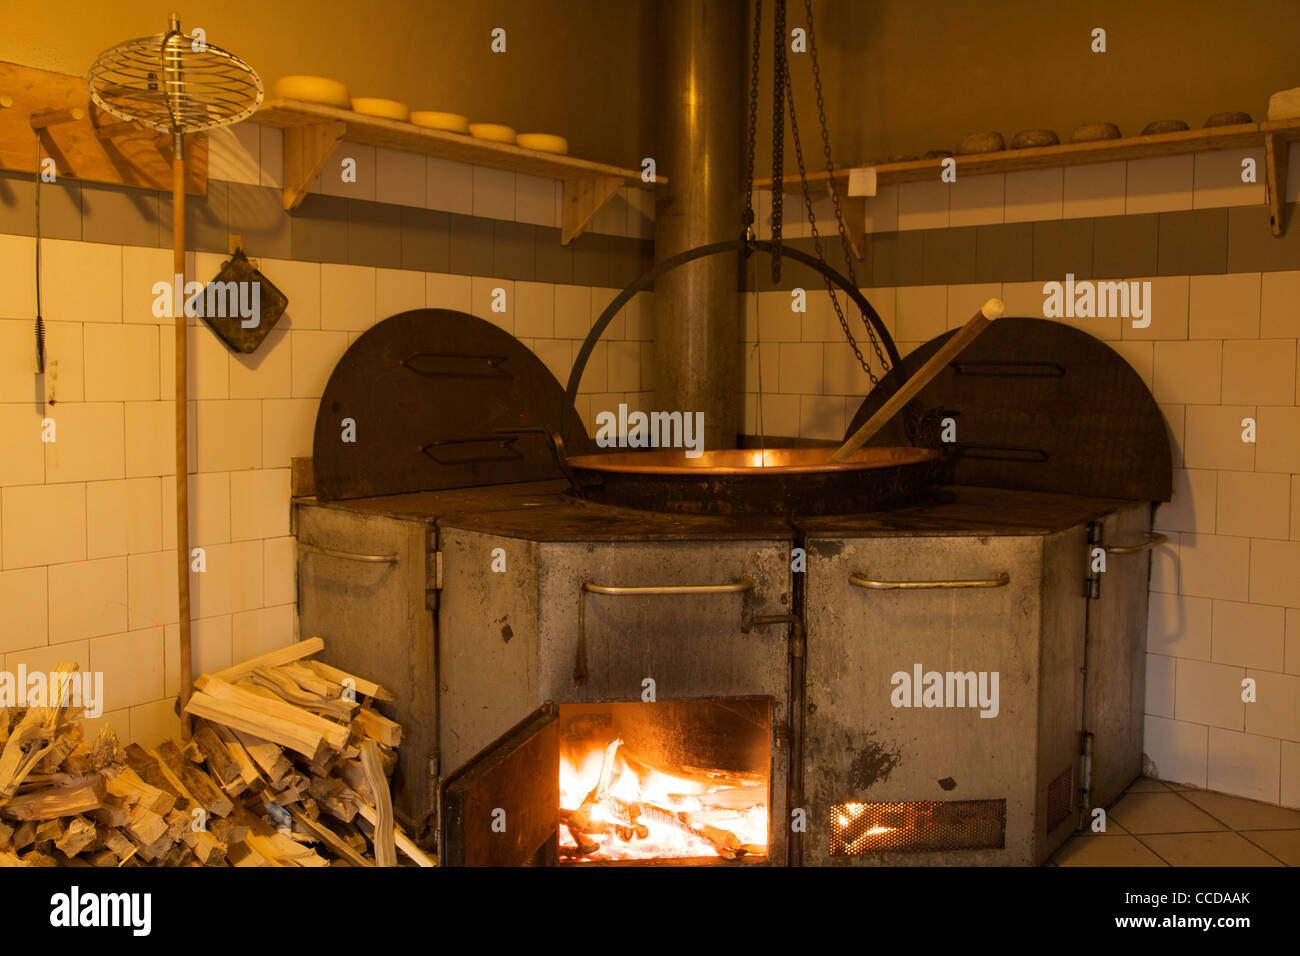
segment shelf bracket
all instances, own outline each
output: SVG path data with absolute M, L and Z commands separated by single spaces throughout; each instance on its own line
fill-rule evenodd
M 601 176 L 589 178 L 564 179 L 561 244 L 568 245 L 580 235 L 595 215 L 616 193 L 623 184 L 623 178 L 612 176 Z
M 1285 230 L 1287 178 L 1290 142 L 1279 134 L 1269 132 L 1265 136 L 1266 184 L 1271 233 L 1275 237 L 1281 236 Z
M 302 202 L 312 181 L 320 174 L 326 162 L 346 133 L 346 123 L 335 120 L 325 122 L 284 128 L 284 165 L 283 206 L 286 211 L 296 209 Z
M 851 196 L 841 193 L 839 197 L 840 209 L 849 243 L 855 258 L 860 260 L 864 259 L 866 227 L 865 222 L 866 215 L 865 210 L 866 199 Z M 827 179 L 827 197 L 831 198 L 834 191 L 832 180 Z

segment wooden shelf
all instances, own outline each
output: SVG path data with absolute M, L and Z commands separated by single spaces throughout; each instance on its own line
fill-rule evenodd
M 1273 235 L 1280 235 L 1284 227 L 1286 173 L 1290 142 L 1300 140 L 1300 119 L 1290 119 L 1073 144 L 1066 144 L 954 157 L 957 177 L 970 176 L 1135 159 L 1236 148 L 1265 147 L 1266 164 L 1265 176 Z M 937 158 L 876 165 L 859 169 L 874 171 L 876 186 L 940 179 L 944 161 Z M 835 172 L 836 185 L 844 196 L 875 195 L 847 189 L 851 171 L 847 168 Z M 820 191 L 827 190 L 828 175 L 823 172 L 809 175 L 809 183 Z M 783 185 L 784 193 L 800 192 L 799 178 L 786 176 Z M 756 186 L 771 188 L 771 179 L 756 181 Z
M 171 146 L 169 137 L 133 123 L 125 123 L 91 105 L 85 79 L 14 64 L 0 62 L 0 168 L 27 173 L 36 172 L 37 135 L 41 143 L 41 156 L 54 158 L 58 177 L 167 191 L 171 189 Z M 207 193 L 207 136 L 193 135 L 186 137 L 186 193 L 200 195 Z
M 256 123 L 281 128 L 284 132 L 284 209 L 296 208 L 340 141 L 348 141 L 427 155 L 464 163 L 559 180 L 564 182 L 562 241 L 565 245 L 581 234 L 597 211 L 623 186 L 648 187 L 638 170 L 633 170 L 422 127 L 410 123 L 360 114 L 324 105 L 288 99 L 271 99 L 250 119 Z M 661 176 L 656 183 L 667 182 Z

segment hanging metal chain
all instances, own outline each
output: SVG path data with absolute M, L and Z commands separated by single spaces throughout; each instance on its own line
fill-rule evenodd
M 810 0 L 805 0 L 808 29 L 808 47 L 812 60 L 819 122 L 827 168 L 829 190 L 849 279 L 857 287 L 853 253 L 834 181 L 834 168 L 831 156 L 820 74 Z M 826 262 L 809 187 L 799 134 L 792 88 L 787 83 L 787 95 L 790 113 L 792 137 L 799 169 L 801 188 L 817 257 L 821 262 Z M 880 382 L 864 356 L 849 326 L 831 282 L 826 281 L 827 290 L 841 328 L 858 362 L 874 386 Z M 861 315 L 870 343 L 882 370 L 887 371 L 890 367 L 875 332 L 866 316 Z
M 761 37 L 762 7 L 762 0 L 755 0 L 748 126 L 747 131 L 746 177 L 745 182 L 745 205 L 742 215 L 742 237 L 749 241 L 757 238 L 753 200 L 756 151 L 756 139 Z
M 787 59 L 785 49 L 786 0 L 775 0 L 774 11 L 774 36 L 773 87 L 772 192 L 771 230 L 773 246 L 771 265 L 771 275 L 773 284 L 779 284 L 781 276 L 781 258 L 783 211 L 783 152 L 785 129 L 786 94 L 790 87 Z

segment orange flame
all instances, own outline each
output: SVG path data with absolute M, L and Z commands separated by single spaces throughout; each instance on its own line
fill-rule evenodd
M 608 790 L 609 800 L 598 802 L 588 810 L 594 828 L 604 831 L 586 834 L 600 849 L 580 856 L 577 843 L 568 826 L 561 825 L 559 846 L 570 849 L 570 855 L 586 860 L 637 860 L 756 855 L 767 853 L 767 787 L 750 805 L 739 787 L 706 784 L 639 766 L 635 771 L 620 755 L 615 757 Z M 602 745 L 585 752 L 577 764 L 562 756 L 560 763 L 560 807 L 570 811 L 581 808 L 598 783 L 606 749 Z M 635 821 L 621 820 L 616 813 L 616 801 L 642 809 Z M 643 826 L 649 835 L 623 839 L 615 828 L 626 828 L 629 822 Z

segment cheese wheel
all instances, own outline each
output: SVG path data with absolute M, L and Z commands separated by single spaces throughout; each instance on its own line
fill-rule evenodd
M 276 98 L 291 99 L 328 105 L 348 110 L 350 104 L 349 91 L 345 85 L 338 81 L 318 76 L 304 75 L 290 75 L 279 78 L 274 85 L 272 95 Z
M 467 117 L 459 114 L 435 111 L 421 110 L 410 112 L 410 122 L 418 126 L 461 133 L 467 133 L 469 129 L 469 122 Z
M 477 138 L 513 144 L 516 140 L 516 133 L 514 129 L 505 125 L 493 124 L 472 123 L 468 126 L 470 135 Z
M 353 98 L 351 102 L 353 111 L 361 114 L 382 117 L 404 122 L 409 121 L 410 111 L 406 105 L 397 101 L 380 98 L 360 97 Z
M 517 145 L 525 148 L 563 155 L 568 153 L 568 144 L 565 138 L 557 135 L 541 133 L 522 133 L 516 139 Z

